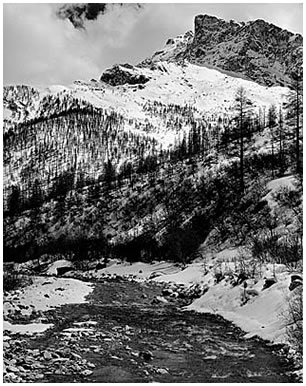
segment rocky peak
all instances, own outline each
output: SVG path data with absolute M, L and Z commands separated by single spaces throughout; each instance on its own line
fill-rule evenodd
M 289 86 L 292 82 L 292 73 L 301 70 L 303 53 L 302 54 L 303 39 L 301 35 L 290 32 L 260 19 L 248 22 L 227 21 L 206 14 L 196 16 L 194 23 L 194 34 L 190 31 L 175 38 L 168 39 L 163 49 L 154 53 L 152 57 L 141 62 L 139 66 L 153 68 L 156 63 L 161 61 L 174 62 L 181 64 L 187 61 L 193 64 L 203 65 L 232 73 L 268 86 L 276 85 Z
M 195 32 L 193 41 L 186 50 L 184 57 L 193 63 L 214 66 L 221 69 L 242 74 L 255 81 L 269 86 L 274 85 L 289 85 L 291 82 L 291 73 L 300 69 L 302 65 L 302 49 L 303 39 L 301 35 L 290 32 L 265 21 L 260 19 L 246 23 L 239 23 L 232 21 L 228 22 L 213 16 L 205 15 L 198 15 L 195 19 Z

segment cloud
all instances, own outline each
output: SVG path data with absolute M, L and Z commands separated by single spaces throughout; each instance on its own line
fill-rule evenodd
M 135 10 L 143 8 L 141 4 L 127 4 L 119 3 L 115 4 L 105 3 L 72 3 L 68 4 L 64 4 L 57 9 L 56 14 L 60 19 L 68 19 L 72 24 L 76 28 L 85 29 L 86 21 L 93 20 L 97 20 L 98 16 L 103 15 L 108 12 L 111 8 L 116 7 L 133 7 Z
M 122 47 L 128 44 L 126 40 L 137 19 L 139 11 L 132 7 L 110 7 L 106 16 L 99 14 L 95 20 L 88 19 L 85 29 L 75 28 L 69 19 L 61 19 L 57 17 L 58 4 L 4 4 L 4 84 L 18 83 L 38 85 L 63 84 L 68 84 L 77 79 L 88 80 L 94 77 L 99 78 L 103 69 L 114 64 L 112 52 L 119 52 Z

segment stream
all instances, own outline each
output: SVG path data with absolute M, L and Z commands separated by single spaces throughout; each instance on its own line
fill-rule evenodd
M 52 360 L 45 355 L 44 379 L 38 382 L 97 382 L 101 383 L 116 382 L 167 382 L 171 383 L 188 382 L 221 382 L 232 383 L 255 382 L 266 383 L 295 382 L 290 375 L 290 366 L 286 359 L 277 354 L 278 346 L 268 345 L 258 339 L 247 340 L 243 338 L 244 333 L 233 325 L 218 316 L 182 310 L 182 304 L 176 302 L 156 302 L 156 296 L 161 295 L 161 285 L 149 283 L 133 283 L 126 281 L 106 281 L 96 283 L 94 289 L 87 299 L 87 303 L 66 305 L 47 312 L 48 320 L 55 325 L 41 336 L 27 338 L 27 346 L 32 350 L 55 352 L 58 357 L 74 355 L 73 365 L 63 359 Z M 86 362 L 91 369 L 86 373 L 77 371 L 78 365 Z

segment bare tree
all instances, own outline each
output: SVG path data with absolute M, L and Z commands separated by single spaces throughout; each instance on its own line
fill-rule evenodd
M 236 118 L 238 122 L 239 133 L 240 151 L 240 192 L 243 193 L 245 188 L 244 175 L 244 144 L 245 130 L 248 123 L 248 119 L 250 115 L 250 111 L 252 103 L 247 96 L 245 89 L 241 85 L 238 89 L 235 96 L 235 107 L 237 114 Z
M 296 172 L 299 173 L 301 172 L 300 147 L 300 138 L 301 120 L 303 112 L 303 99 L 302 80 L 302 76 L 301 72 L 293 72 L 292 75 L 293 81 L 292 85 L 292 89 L 289 95 L 288 102 L 288 118 L 293 122 L 295 129 L 295 144 Z

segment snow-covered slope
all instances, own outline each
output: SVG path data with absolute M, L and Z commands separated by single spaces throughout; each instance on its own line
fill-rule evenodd
M 288 93 L 289 88 L 277 86 L 268 88 L 251 81 L 245 80 L 238 77 L 232 77 L 217 70 L 191 64 L 187 62 L 182 66 L 164 61 L 154 63 L 154 69 L 137 67 L 127 68 L 123 66 L 116 66 L 109 73 L 109 79 L 116 79 L 118 71 L 126 75 L 125 84 L 111 85 L 101 82 L 84 82 L 78 81 L 69 87 L 59 86 L 46 89 L 36 90 L 35 98 L 41 101 L 48 94 L 57 96 L 61 98 L 68 95 L 88 102 L 95 106 L 115 110 L 129 118 L 144 120 L 152 117 L 144 111 L 143 107 L 147 101 L 157 101 L 165 104 L 190 105 L 198 110 L 199 116 L 203 115 L 212 117 L 216 114 L 230 114 L 237 89 L 241 86 L 245 88 L 248 96 L 257 107 L 267 107 L 273 103 L 277 105 L 281 104 Z M 28 108 L 28 114 L 31 118 L 40 114 L 41 104 L 33 103 Z M 141 77 L 147 78 L 147 83 L 128 83 L 131 78 Z M 4 110 L 7 117 L 12 110 L 10 104 L 5 102 Z M 23 121 L 16 116 L 15 122 Z M 12 123 L 15 116 L 11 116 Z M 22 117 L 26 116 L 25 112 Z

